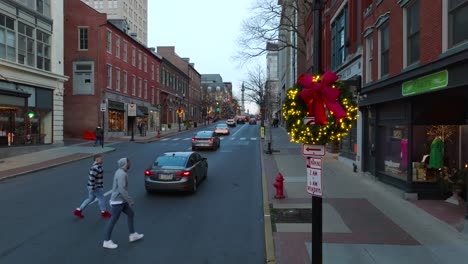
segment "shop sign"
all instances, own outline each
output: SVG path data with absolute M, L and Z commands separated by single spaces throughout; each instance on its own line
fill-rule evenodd
M 106 112 L 107 106 L 107 104 L 105 103 L 101 103 L 100 106 L 100 111 L 102 112 Z
M 444 70 L 432 74 L 421 77 L 417 79 L 405 82 L 402 85 L 402 96 L 406 96 L 424 93 L 429 91 L 446 87 L 448 84 L 448 70 Z
M 133 117 L 137 116 L 137 108 L 136 104 L 128 104 L 128 108 L 127 111 L 128 111 L 127 115 L 129 116 L 133 116 Z

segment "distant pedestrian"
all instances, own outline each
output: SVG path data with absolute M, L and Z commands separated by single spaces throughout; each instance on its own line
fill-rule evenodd
M 95 135 L 96 137 L 94 145 L 95 147 L 98 143 L 99 141 L 99 145 L 102 145 L 103 136 L 103 132 L 104 132 L 101 126 L 99 125 L 98 125 L 95 130 Z
M 85 199 L 79 207 L 74 210 L 74 215 L 80 218 L 84 218 L 82 211 L 92 202 L 97 198 L 99 207 L 101 211 L 101 216 L 104 218 L 108 218 L 112 216 L 106 209 L 106 204 L 104 196 L 103 183 L 103 167 L 102 169 L 103 158 L 100 154 L 94 155 L 94 161 L 89 171 L 88 176 L 87 188 L 88 190 L 88 198 Z
M 134 203 L 130 197 L 128 191 L 128 172 L 131 166 L 131 161 L 127 158 L 121 158 L 118 162 L 118 168 L 114 175 L 112 190 L 110 201 L 112 216 L 108 222 L 105 229 L 105 236 L 103 244 L 103 248 L 113 249 L 117 248 L 118 245 L 111 240 L 111 235 L 114 227 L 120 216 L 121 212 L 124 212 L 127 216 L 129 232 L 129 241 L 133 242 L 141 239 L 145 236 L 134 231 L 134 212 L 131 207 Z

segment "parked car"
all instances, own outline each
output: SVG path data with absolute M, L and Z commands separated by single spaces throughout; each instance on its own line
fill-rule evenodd
M 220 139 L 216 134 L 214 131 L 198 131 L 194 136 L 192 139 L 192 150 L 197 150 L 203 148 L 208 148 L 214 150 L 218 149 L 220 146 Z
M 194 194 L 197 190 L 197 186 L 202 180 L 207 178 L 208 166 L 207 158 L 203 157 L 198 152 L 166 152 L 155 158 L 155 159 L 149 167 L 144 171 L 145 179 L 145 188 L 147 192 L 171 190 L 176 191 L 188 191 Z
M 232 127 L 236 127 L 236 121 L 235 123 L 234 119 L 227 119 L 226 124 L 228 126 Z
M 229 132 L 229 127 L 225 124 L 217 124 L 215 127 L 214 132 L 218 135 L 222 134 L 225 135 L 229 135 L 230 131 Z

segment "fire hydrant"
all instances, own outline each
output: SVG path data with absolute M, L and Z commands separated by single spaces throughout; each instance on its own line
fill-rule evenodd
M 284 179 L 283 175 L 280 173 L 278 173 L 278 175 L 274 184 L 273 185 L 276 189 L 276 195 L 273 197 L 277 199 L 281 199 L 285 198 L 284 193 L 283 185 Z
M 160 130 L 158 128 L 157 133 L 157 138 L 160 138 Z

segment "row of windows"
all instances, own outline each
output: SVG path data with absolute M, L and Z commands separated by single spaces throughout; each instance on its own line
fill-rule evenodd
M 170 73 L 170 72 L 163 68 L 162 72 L 161 73 L 161 77 L 160 81 L 163 86 L 169 87 L 175 90 L 184 94 L 186 94 L 188 85 L 188 83 L 184 81 L 179 78 L 174 74 Z
M 113 76 L 113 69 L 112 65 L 108 64 L 107 67 L 107 71 L 106 86 L 109 90 L 115 88 L 115 91 L 126 93 L 128 93 L 129 83 L 129 75 L 127 71 L 123 71 L 123 76 L 121 73 L 121 69 L 115 67 L 115 79 Z M 131 95 L 139 97 L 144 99 L 148 99 L 148 80 L 142 78 L 132 74 L 131 79 Z M 115 81 L 115 86 L 113 82 L 113 81 Z
M 418 63 L 420 59 L 420 6 L 421 0 L 412 0 L 404 7 L 403 20 L 403 67 L 407 67 Z M 447 45 L 444 50 L 453 48 L 468 42 L 468 8 L 468 0 L 447 0 L 443 2 L 444 4 L 444 11 L 446 15 L 445 21 L 447 26 L 447 35 L 443 41 Z M 348 24 L 347 13 L 348 15 L 347 5 L 337 15 L 331 25 L 332 59 L 331 57 L 332 69 L 335 70 L 345 63 L 347 54 L 347 40 L 346 40 Z M 387 77 L 390 71 L 390 37 L 389 23 L 390 15 L 389 13 L 381 17 L 382 21 L 378 21 L 376 26 L 377 32 L 378 78 Z M 372 81 L 372 71 L 374 48 L 374 37 L 372 32 L 365 35 L 365 60 L 366 64 L 365 81 L 367 83 Z
M 15 19 L 3 14 L 0 14 L 0 59 L 4 59 L 13 62 L 48 71 L 51 71 L 51 34 L 33 26 Z
M 148 57 L 139 50 L 137 56 L 137 50 L 135 46 L 131 46 L 131 65 L 145 72 L 148 72 Z M 83 51 L 89 49 L 89 27 L 78 27 L 78 49 Z M 126 63 L 128 60 L 128 42 L 123 40 L 123 47 L 121 50 L 121 41 L 119 36 L 115 36 L 115 56 L 118 58 L 122 58 Z M 112 33 L 109 29 L 107 32 L 107 37 L 106 48 L 107 52 L 112 54 L 113 42 Z M 158 73 L 160 68 L 153 63 L 151 63 L 151 79 L 154 80 L 159 78 Z

